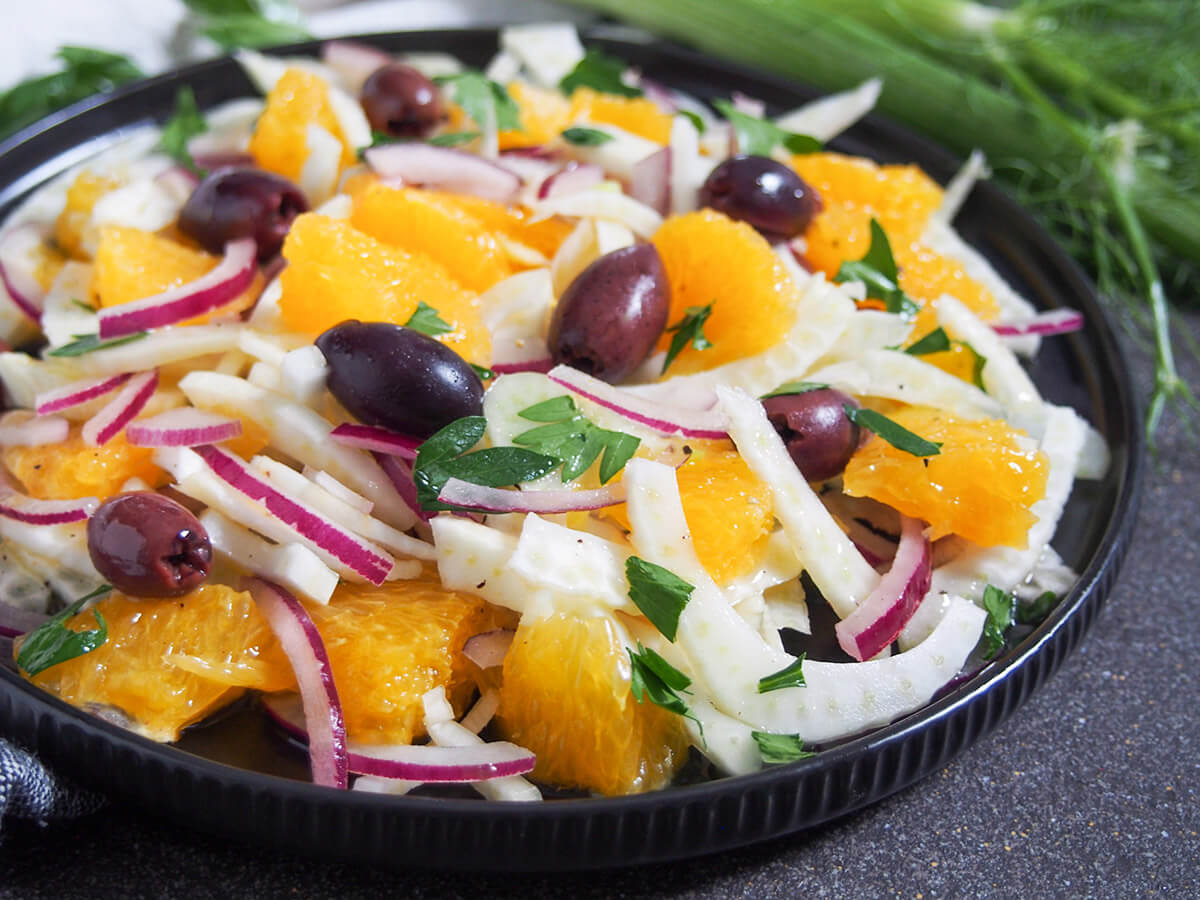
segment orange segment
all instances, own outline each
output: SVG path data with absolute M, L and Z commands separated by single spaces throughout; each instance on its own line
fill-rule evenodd
M 791 326 L 800 291 L 765 239 L 749 225 L 734 221 L 714 210 L 705 209 L 668 219 L 653 237 L 667 271 L 671 296 L 669 324 L 679 323 L 688 307 L 714 305 L 703 331 L 713 346 L 700 352 L 687 345 L 672 365 L 668 374 L 672 375 L 703 370 L 764 351 L 781 340 Z M 669 346 L 672 333 L 665 333 L 659 342 L 659 350 Z
M 569 121 L 586 121 L 599 124 L 608 124 L 660 144 L 669 144 L 672 117 L 662 111 L 650 100 L 643 98 L 633 98 L 598 92 L 590 88 L 580 87 L 573 92 L 570 102 Z
M 84 170 L 74 180 L 67 191 L 65 205 L 55 223 L 54 237 L 59 247 L 73 258 L 85 260 L 88 256 L 83 247 L 83 231 L 89 220 L 96 202 L 105 194 L 121 186 L 121 182 L 114 177 L 94 174 Z
M 918 242 L 909 245 L 898 248 L 896 259 L 900 273 L 900 285 L 906 293 L 919 302 L 926 304 L 945 294 L 950 294 L 961 301 L 985 321 L 993 320 L 999 315 L 999 306 L 989 289 L 969 276 L 958 262 L 937 252 Z
M 509 94 L 519 107 L 521 127 L 518 131 L 501 131 L 498 136 L 500 149 L 543 145 L 558 137 L 571 121 L 571 103 L 557 90 L 540 88 L 521 81 L 513 81 L 507 87 Z
M 507 207 L 499 203 L 468 195 L 455 195 L 455 202 L 457 206 L 477 219 L 491 231 L 501 233 L 540 252 L 548 259 L 552 258 L 573 227 L 563 219 L 551 218 L 531 223 L 532 212 L 522 207 Z
M 666 785 L 686 757 L 687 741 L 680 717 L 648 702 L 637 703 L 630 691 L 631 661 L 613 620 L 603 617 L 579 619 L 561 613 L 542 620 L 520 624 L 504 663 L 497 724 L 501 736 L 533 751 L 538 759 L 532 776 L 548 783 L 616 795 L 650 791 Z
M 196 280 L 218 265 L 219 258 L 200 250 L 190 248 L 153 233 L 134 228 L 121 226 L 105 226 L 101 230 L 91 281 L 91 293 L 100 306 L 108 307 L 143 299 Z M 215 315 L 225 316 L 245 309 L 252 305 L 262 288 L 261 278 L 257 275 L 250 286 L 232 302 L 211 313 L 188 320 L 184 325 L 206 321 Z
M 386 243 L 412 252 L 425 254 L 447 268 L 464 287 L 480 294 L 513 272 L 507 256 L 493 235 L 480 220 L 461 208 L 451 194 L 414 188 L 394 188 L 376 185 L 356 196 L 351 221 L 355 227 Z
M 118 710 L 137 732 L 158 741 L 175 741 L 183 728 L 236 698 L 244 688 L 284 690 L 295 685 L 291 667 L 249 594 L 210 583 L 181 598 L 165 600 L 136 600 L 115 593 L 96 604 L 108 625 L 108 641 L 92 652 L 52 667 L 32 678 L 35 684 L 84 709 L 106 708 Z M 73 630 L 91 630 L 97 627 L 91 612 L 84 612 L 68 622 Z
M 310 124 L 319 126 L 340 140 L 343 146 L 341 166 L 346 167 L 356 163 L 355 154 L 346 141 L 330 105 L 327 88 L 323 80 L 314 74 L 298 68 L 289 68 L 268 94 L 265 107 L 256 124 L 248 149 L 260 167 L 295 181 L 299 180 L 304 164 L 308 157 L 307 129 Z
M 424 734 L 421 695 L 438 686 L 444 686 L 457 712 L 462 713 L 474 687 L 471 664 L 460 651 L 470 636 L 497 627 L 496 612 L 480 597 L 444 589 L 433 571 L 411 581 L 396 581 L 381 587 L 341 583 L 328 606 L 308 605 L 308 610 L 324 641 L 330 659 L 350 739 L 373 743 L 408 743 Z
M 1029 508 L 1044 495 L 1049 463 L 1042 451 L 1027 448 L 1019 438 L 1024 434 L 1000 420 L 961 421 L 936 409 L 925 407 L 909 407 L 890 413 L 891 419 L 927 440 L 943 443 L 939 454 L 924 459 L 897 449 L 874 436 L 851 458 L 842 478 L 847 495 L 870 497 L 931 525 L 933 539 L 953 533 L 981 545 L 1026 546 L 1028 530 L 1037 519 Z
M 406 324 L 421 300 L 436 310 L 454 330 L 437 338 L 469 361 L 486 365 L 490 359 L 490 336 L 476 308 L 476 297 L 461 286 L 444 267 L 428 257 L 385 244 L 342 220 L 308 213 L 296 218 L 282 248 L 288 264 L 281 275 L 282 291 L 280 309 L 288 328 L 314 336 L 347 319 Z
M 60 444 L 30 447 L 11 446 L 3 448 L 2 461 L 10 473 L 20 481 L 28 495 L 42 499 L 74 499 L 93 496 L 103 500 L 116 494 L 128 479 L 137 477 L 156 487 L 169 481 L 166 473 L 152 462 L 154 449 L 131 446 L 122 432 L 100 447 L 86 446 L 76 428 L 69 438 Z

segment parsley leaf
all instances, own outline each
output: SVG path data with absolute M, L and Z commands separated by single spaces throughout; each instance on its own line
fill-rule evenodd
M 802 653 L 795 661 L 779 671 L 760 679 L 757 688 L 759 694 L 790 687 L 806 687 L 802 666 L 806 655 Z
M 621 78 L 628 68 L 625 62 L 596 50 L 588 50 L 582 60 L 560 82 L 559 87 L 562 92 L 569 96 L 578 88 L 587 87 L 603 93 L 614 94 L 627 97 L 640 97 L 644 94 L 640 88 L 626 84 Z
M 184 0 L 185 4 L 198 19 L 201 32 L 225 49 L 255 47 L 294 42 L 309 39 L 312 35 L 303 27 L 301 14 L 291 0 Z
M 983 597 L 983 604 L 988 616 L 984 624 L 981 642 L 984 659 L 993 659 L 1003 647 L 1005 642 L 1005 633 L 1014 623 L 1016 608 L 1016 597 L 994 586 L 989 584 L 985 589 Z
M 679 619 L 695 587 L 664 568 L 634 556 L 626 560 L 625 570 L 629 586 L 628 596 L 647 618 L 670 641 L 675 642 Z
M 940 454 L 941 443 L 929 441 L 912 432 L 878 412 L 863 408 L 858 408 L 843 403 L 844 412 L 852 422 L 872 432 L 895 448 L 919 457 L 926 457 Z
M 72 335 L 76 339 L 70 343 L 49 351 L 46 355 L 54 357 L 72 357 L 125 344 L 146 337 L 149 332 L 143 331 L 107 340 L 101 340 L 97 334 L 79 335 Z
M 99 629 L 86 631 L 76 631 L 66 627 L 66 621 L 79 613 L 87 601 L 112 590 L 111 585 L 104 585 L 96 590 L 82 597 L 28 634 L 21 644 L 16 660 L 18 666 L 32 677 L 55 665 L 88 653 L 104 644 L 108 637 L 107 624 L 99 610 L 92 610 Z
M 980 354 L 971 344 L 964 342 L 955 342 L 960 344 L 971 352 L 973 356 L 973 382 L 979 389 L 987 391 L 982 377 L 984 368 L 987 362 L 987 358 Z
M 453 147 L 462 145 L 470 142 L 480 137 L 479 131 L 464 131 L 462 132 L 454 132 L 437 135 L 428 138 L 427 142 L 432 145 L 442 147 Z
M 1016 608 L 1016 617 L 1019 624 L 1032 625 L 1037 624 L 1044 620 L 1058 603 L 1060 598 L 1052 591 L 1045 591 L 1027 605 L 1019 603 Z
M 738 152 L 753 155 L 769 155 L 775 147 L 782 144 L 786 149 L 795 154 L 805 154 L 817 152 L 822 149 L 822 143 L 811 136 L 789 132 L 770 121 L 739 111 L 731 102 L 724 100 L 715 100 L 714 104 L 736 131 Z
M 675 668 L 652 649 L 643 647 L 639 641 L 636 652 L 631 648 L 627 649 L 632 663 L 631 676 L 631 691 L 639 705 L 647 698 L 653 703 L 667 710 L 698 722 L 680 693 L 690 693 L 687 689 L 691 683 L 691 679 Z
M 97 313 L 97 308 L 76 298 L 72 298 L 70 303 L 80 309 L 89 313 Z
M 882 301 L 888 311 L 910 318 L 918 312 L 920 307 L 898 286 L 899 272 L 886 233 L 876 219 L 872 218 L 870 226 L 871 242 L 868 251 L 861 260 L 843 262 L 835 278 L 836 282 L 861 281 L 866 285 L 868 297 Z
M 199 172 L 188 148 L 188 143 L 191 138 L 208 130 L 208 126 L 197 105 L 191 86 L 182 86 L 176 93 L 174 112 L 164 125 L 162 130 L 158 148 L 174 159 L 194 172 Z
M 713 347 L 703 332 L 703 327 L 712 312 L 713 303 L 703 306 L 693 306 L 686 309 L 684 318 L 677 323 L 666 328 L 668 332 L 676 332 L 669 346 L 662 368 L 663 375 L 675 359 L 690 341 L 692 348 L 701 351 Z
M 467 363 L 480 379 L 482 381 L 494 379 L 497 377 L 495 371 L 489 368 L 472 363 Z
M 563 139 L 576 146 L 598 146 L 613 140 L 613 136 L 605 131 L 593 128 L 577 126 L 565 129 L 561 134 Z
M 435 337 L 453 331 L 453 327 L 442 319 L 436 309 L 428 305 L 423 301 L 419 301 L 416 309 L 403 326 L 431 337 Z
M 0 94 L 0 139 L 66 106 L 144 76 L 143 72 L 127 56 L 84 47 L 64 46 L 56 54 L 63 67 L 57 72 L 24 80 Z
M 919 356 L 951 350 L 951 343 L 943 327 L 938 327 L 904 349 L 905 354 Z
M 520 108 L 508 93 L 505 87 L 489 79 L 481 71 L 467 70 L 457 74 L 441 76 L 434 79 L 435 83 L 448 88 L 453 102 L 457 103 L 474 123 L 483 130 L 490 125 L 499 130 L 521 130 Z
M 816 753 L 803 749 L 803 742 L 798 735 L 774 734 L 752 731 L 752 736 L 758 745 L 764 764 L 781 764 L 813 757 Z
M 513 438 L 513 443 L 553 457 L 562 463 L 561 479 L 564 483 L 579 477 L 601 456 L 599 475 L 602 484 L 606 483 L 620 471 L 637 450 L 641 439 L 626 433 L 602 429 L 586 418 L 578 409 L 571 397 L 564 395 L 531 406 L 519 413 L 520 417 L 536 422 L 549 423 L 524 432 Z
M 699 135 L 703 135 L 706 130 L 706 124 L 704 119 L 696 112 L 689 110 L 678 110 L 677 114 L 685 117 L 694 125 Z
M 822 383 L 802 381 L 791 381 L 781 385 L 774 390 L 766 394 L 762 395 L 761 399 L 767 399 L 772 397 L 792 395 L 806 393 L 811 391 L 828 389 L 830 385 Z

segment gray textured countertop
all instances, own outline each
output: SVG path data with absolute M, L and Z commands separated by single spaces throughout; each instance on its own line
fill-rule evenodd
M 942 770 L 900 794 L 825 828 L 711 858 L 616 872 L 549 876 L 471 875 L 415 871 L 399 873 L 324 862 L 227 842 L 155 820 L 119 803 L 77 822 L 42 829 L 20 825 L 0 845 L 0 896 L 17 898 L 294 896 L 347 898 L 356 896 L 469 897 L 515 896 L 832 897 L 1085 896 L 1200 896 L 1200 759 L 1192 740 L 1200 737 L 1200 690 L 1194 673 L 1200 638 L 1197 610 L 1200 546 L 1194 532 L 1200 517 L 1200 453 L 1176 422 L 1163 430 L 1159 462 L 1150 468 L 1136 535 L 1118 585 L 1094 628 L 1054 678 L 997 730 Z M 1184 374 L 1200 393 L 1200 367 L 1188 359 Z M 1152 369 L 1139 357 L 1134 368 L 1142 389 Z M 1200 314 L 1191 314 L 1185 324 L 1200 337 Z

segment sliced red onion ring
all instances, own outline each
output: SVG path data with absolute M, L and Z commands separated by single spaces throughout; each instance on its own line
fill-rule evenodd
M 116 396 L 111 400 L 94 416 L 83 425 L 81 435 L 85 443 L 92 446 L 102 446 L 114 437 L 132 420 L 140 413 L 156 390 L 158 382 L 157 369 L 131 376 L 129 380 Z
M 363 83 L 373 72 L 392 61 L 392 57 L 385 52 L 367 44 L 348 40 L 332 40 L 324 43 L 321 48 L 321 60 L 345 80 L 348 90 L 353 94 L 357 94 Z
M 126 429 L 126 437 L 130 444 L 143 447 L 192 446 L 217 443 L 239 437 L 243 430 L 241 420 L 189 407 L 182 407 L 166 411 L 156 416 L 130 423 Z
M 237 456 L 215 445 L 203 445 L 192 448 L 219 478 L 241 493 L 262 504 L 268 511 L 343 564 L 374 585 L 382 585 L 395 562 L 324 516 L 284 495 Z
M 373 456 L 386 475 L 405 504 L 423 521 L 429 521 L 434 515 L 428 511 L 424 510 L 419 501 L 411 469 L 408 464 L 393 454 L 374 452 Z
M 38 393 L 35 398 L 35 412 L 40 416 L 74 407 L 111 392 L 124 384 L 132 375 L 128 373 L 99 378 L 79 380 L 54 389 Z
M 452 477 L 444 485 L 438 497 L 441 502 L 477 511 L 506 513 L 511 512 L 549 514 L 598 509 L 623 502 L 625 498 L 624 487 L 620 483 L 593 490 L 548 490 L 520 491 L 486 487 Z
M 1084 326 L 1084 317 L 1081 312 L 1068 308 L 1061 308 L 1040 313 L 1028 319 L 1018 322 L 993 324 L 993 330 L 999 335 L 1008 337 L 1029 335 L 1048 336 L 1063 334 L 1081 330 Z
M 661 215 L 666 215 L 670 210 L 671 147 L 667 146 L 650 154 L 633 165 L 631 175 L 631 195 L 640 202 L 654 209 Z
M 594 187 L 604 181 L 605 173 L 599 166 L 588 164 L 571 164 L 551 174 L 543 180 L 537 191 L 537 199 L 541 200 L 553 197 L 565 196 Z
M 496 629 L 474 635 L 465 642 L 463 649 L 464 655 L 481 668 L 485 669 L 501 665 L 512 642 L 515 632 L 508 629 Z
M 396 143 L 373 147 L 365 151 L 364 158 L 375 172 L 386 178 L 400 178 L 406 183 L 430 186 L 504 203 L 513 201 L 521 187 L 521 179 L 507 168 L 474 154 L 453 149 L 412 142 L 414 143 Z
M 367 745 L 347 742 L 346 762 L 350 772 L 387 778 L 428 783 L 467 783 L 525 774 L 533 770 L 536 758 L 532 752 L 508 742 L 495 742 L 471 746 L 407 745 Z M 268 714 L 279 727 L 301 740 L 310 740 L 306 726 L 307 714 L 297 709 L 295 698 L 290 695 L 269 695 L 262 698 L 262 703 Z
M 643 77 L 640 81 L 640 85 L 647 99 L 651 100 L 663 113 L 673 114 L 679 110 L 672 90 L 659 82 L 652 79 Z
M 0 636 L 13 638 L 34 630 L 50 618 L 47 614 L 28 610 L 0 601 Z
M 348 788 L 348 763 L 344 717 L 327 652 L 322 639 L 310 616 L 299 601 L 285 589 L 269 581 L 254 577 L 245 579 L 242 586 L 248 590 L 275 634 L 295 673 L 303 705 L 313 783 L 343 789 Z
M 35 251 L 45 238 L 45 231 L 32 223 L 11 228 L 0 237 L 0 282 L 15 305 L 28 317 L 35 322 L 40 321 L 43 298 L 45 293 L 35 276 L 36 260 Z
M 727 427 L 723 417 L 717 411 L 687 409 L 667 406 L 633 396 L 609 384 L 570 367 L 558 365 L 547 374 L 550 379 L 580 396 L 616 412 L 637 423 L 663 434 L 719 440 L 728 437 Z
M 542 183 L 561 169 L 561 164 L 555 161 L 547 154 L 528 154 L 515 150 L 503 152 L 498 159 L 497 164 L 517 175 L 525 185 L 536 185 L 540 187 Z
M 340 444 L 366 450 L 398 456 L 410 460 L 415 459 L 417 451 L 422 442 L 418 439 L 380 427 L 347 423 L 335 427 L 330 433 L 330 438 Z
M 548 373 L 554 366 L 553 360 L 549 358 L 533 359 L 520 362 L 506 363 L 493 363 L 491 367 L 492 371 L 499 375 L 527 372 Z
M 918 520 L 902 517 L 901 537 L 891 568 L 881 579 L 879 584 L 852 613 L 835 626 L 840 647 L 858 661 L 872 658 L 893 642 L 916 610 L 930 588 L 932 571 L 932 556 L 930 543 L 923 535 L 924 525 Z
M 44 500 L 30 497 L 16 490 L 6 476 L 0 470 L 0 515 L 31 525 L 56 525 L 86 520 L 99 505 L 99 500 L 94 497 L 81 498 L 69 500 Z
M 8 422 L 9 416 L 5 416 L 0 422 L 0 446 L 40 446 L 59 443 L 68 438 L 70 425 L 66 419 L 55 416 L 29 418 L 25 421 L 12 423 Z
M 99 337 L 105 340 L 173 324 L 207 313 L 229 303 L 249 287 L 256 272 L 256 243 L 251 237 L 226 243 L 224 257 L 218 265 L 199 279 L 144 299 L 102 309 L 99 314 Z

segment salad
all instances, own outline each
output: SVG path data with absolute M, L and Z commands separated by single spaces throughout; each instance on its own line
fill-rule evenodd
M 14 350 L 0 354 L 8 410 L 0 420 L 0 622 L 19 672 L 48 693 L 154 740 L 170 742 L 229 704 L 249 696 L 310 759 L 315 783 L 392 794 L 466 783 L 490 800 L 540 800 L 548 789 L 618 795 L 667 787 L 688 763 L 734 775 L 800 759 L 913 712 L 1002 651 L 1010 626 L 1043 618 L 1076 578 L 1050 545 L 1075 479 L 1100 477 L 1109 461 L 1103 438 L 1071 409 L 1045 402 L 1020 363 L 1044 339 L 1082 326 L 1073 310 L 1039 313 L 953 231 L 953 216 L 986 166 L 974 157 L 944 190 L 913 165 L 883 165 L 824 149 L 874 105 L 877 81 L 770 119 L 761 102 L 741 94 L 706 105 L 583 45 L 569 25 L 509 27 L 485 72 L 438 53 L 395 57 L 353 42 L 326 43 L 319 61 L 241 53 L 237 59 L 263 95 L 202 112 L 185 88 L 165 126 L 140 128 L 34 193 L 0 230 L 0 334 Z

